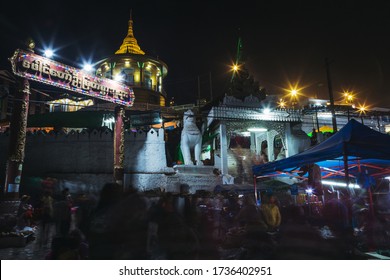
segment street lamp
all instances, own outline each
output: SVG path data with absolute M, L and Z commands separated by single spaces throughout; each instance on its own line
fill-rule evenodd
M 92 72 L 93 70 L 93 66 L 91 64 L 87 63 L 85 63 L 83 67 L 83 71 L 84 70 L 87 72 Z
M 360 116 L 361 118 L 361 122 L 364 126 L 363 114 L 365 115 L 368 109 L 366 105 L 364 103 L 363 105 L 359 105 L 358 109 L 357 107 Z
M 236 63 L 232 65 L 231 68 L 232 73 L 233 71 L 232 75 L 231 82 L 233 81 L 236 74 L 237 73 L 239 72 L 240 68 L 240 66 Z
M 52 49 L 48 49 L 44 50 L 44 56 L 48 58 L 49 58 L 53 57 L 54 53 Z
M 278 107 L 282 109 L 286 108 L 287 103 L 281 98 L 277 104 Z
M 346 104 L 352 104 L 353 102 L 354 97 L 353 93 L 349 92 L 345 92 L 343 93 L 344 99 Z
M 345 104 L 347 104 L 347 118 L 349 122 L 350 119 L 350 105 L 354 106 L 353 104 L 354 94 L 350 92 L 346 91 L 344 91 L 343 94 Z
M 298 93 L 299 92 L 295 89 L 291 90 L 291 95 L 294 97 L 296 97 Z
M 292 89 L 290 92 L 291 106 L 292 104 L 293 110 L 295 106 L 298 102 L 298 94 L 299 94 L 297 90 L 296 89 Z

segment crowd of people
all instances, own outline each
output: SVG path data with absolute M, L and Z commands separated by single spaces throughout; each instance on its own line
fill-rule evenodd
M 244 259 L 278 259 L 282 258 L 293 259 L 306 258 L 315 251 L 314 258 L 350 258 L 346 253 L 348 249 L 344 242 L 349 237 L 341 236 L 338 243 L 331 239 L 321 238 L 321 234 L 311 225 L 303 207 L 298 205 L 281 206 L 277 196 L 269 193 L 263 193 L 257 198 L 252 192 L 241 195 L 233 191 L 227 191 L 218 186 L 211 192 L 200 190 L 195 193 L 189 193 L 189 185 L 182 185 L 178 194 L 159 190 L 152 193 L 142 192 L 130 186 L 125 189 L 116 183 L 106 183 L 102 188 L 99 196 L 94 198 L 84 193 L 71 193 L 66 187 L 58 195 L 46 190 L 33 207 L 28 196 L 22 196 L 18 214 L 18 226 L 37 224 L 40 230 L 38 245 L 50 248 L 47 259 L 225 259 L 233 258 Z M 329 203 L 323 217 L 324 221 L 329 223 L 331 229 L 343 233 L 347 232 L 341 206 Z M 362 218 L 356 215 L 352 221 L 357 227 L 362 227 Z M 362 210 L 356 203 L 354 211 L 360 214 Z M 332 213 L 330 209 L 336 209 L 337 213 Z M 232 250 L 237 251 L 230 256 Z
M 264 203 L 264 209 L 257 206 L 253 195 L 247 195 L 241 200 L 235 192 L 228 194 L 218 190 L 211 192 L 200 191 L 194 194 L 189 194 L 189 185 L 182 185 L 180 193 L 161 192 L 150 195 L 139 192 L 136 188 L 128 187 L 125 191 L 121 185 L 114 183 L 106 183 L 102 188 L 98 198 L 94 199 L 84 193 L 70 193 L 69 188 L 64 188 L 59 194 L 45 189 L 37 201 L 33 202 L 27 194 L 22 197 L 18 213 L 18 227 L 31 226 L 37 227 L 39 231 L 37 243 L 44 248 L 50 248 L 47 259 L 220 259 L 219 246 L 222 246 L 226 235 L 231 228 L 242 228 L 249 233 L 257 230 L 264 231 L 276 229 L 280 223 L 280 212 L 275 219 L 275 209 L 269 208 Z M 265 218 L 262 212 L 267 213 Z
M 80 201 L 73 199 L 68 188 L 64 188 L 60 193 L 56 194 L 48 190 L 43 190 L 41 196 L 35 199 L 28 195 L 21 196 L 19 207 L 17 213 L 17 224 L 16 226 L 18 230 L 23 230 L 27 228 L 34 228 L 39 231 L 37 243 L 41 248 L 51 248 L 46 257 L 48 259 L 89 259 L 87 242 L 84 234 L 81 229 L 82 225 L 81 219 L 75 215 L 76 209 L 80 209 Z

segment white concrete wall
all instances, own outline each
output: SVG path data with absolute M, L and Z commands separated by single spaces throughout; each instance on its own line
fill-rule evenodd
M 70 177 L 65 174 L 74 176 L 78 174 L 85 174 L 83 179 L 95 184 L 94 174 L 107 174 L 108 178 L 112 177 L 113 169 L 113 134 L 111 130 L 101 131 L 95 130 L 89 133 L 85 132 L 80 133 L 74 132 L 68 134 L 62 133 L 54 134 L 56 133 L 45 134 L 41 133 L 29 134 L 26 139 L 25 160 L 22 176 L 48 176 L 48 174 L 56 174 L 60 177 Z M 161 173 L 168 172 L 166 165 L 166 160 L 164 134 L 162 129 L 158 130 L 151 129 L 149 132 L 125 133 L 125 173 Z M 9 135 L 5 134 L 0 134 L 0 179 L 1 179 L 0 186 L 3 185 L 5 178 L 5 170 L 7 155 Z M 160 179 L 156 181 L 164 182 Z
M 146 133 L 139 133 L 126 135 L 125 140 L 125 172 L 165 172 L 167 166 L 164 137 L 164 133 L 163 129 L 156 130 L 152 129 Z

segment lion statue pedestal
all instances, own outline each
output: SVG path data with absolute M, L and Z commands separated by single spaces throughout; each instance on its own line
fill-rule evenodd
M 192 110 L 188 110 L 184 113 L 183 120 L 183 129 L 181 133 L 181 139 L 180 146 L 184 161 L 184 165 L 194 165 L 194 162 L 192 161 L 191 152 L 194 151 L 194 158 L 197 165 L 203 165 L 203 163 L 200 159 L 201 154 L 202 138 L 202 134 L 198 127 L 197 127 L 194 114 Z

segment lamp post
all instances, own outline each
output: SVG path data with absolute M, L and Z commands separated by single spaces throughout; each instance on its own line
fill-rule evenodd
M 336 133 L 337 131 L 337 125 L 335 111 L 334 104 L 334 100 L 332 86 L 330 74 L 330 72 L 328 58 L 325 58 L 326 71 L 327 75 L 328 85 L 329 94 L 331 111 L 332 116 L 332 120 L 333 132 Z
M 282 98 L 278 101 L 277 106 L 281 109 L 285 109 L 287 104 L 286 103 Z
M 345 99 L 346 104 L 350 104 L 352 103 L 354 98 L 353 94 L 349 92 L 346 92 L 344 93 Z
M 345 103 L 347 106 L 347 118 L 349 122 L 350 119 L 350 107 L 353 103 L 354 96 L 353 93 L 346 91 L 344 92 L 343 93 Z
M 291 104 L 293 109 L 295 109 L 295 105 L 299 104 L 298 103 L 298 91 L 296 89 L 292 89 L 290 92 Z
M 315 106 L 315 116 L 316 120 L 317 132 L 320 133 L 320 129 L 318 117 L 318 108 L 319 107 Z
M 365 116 L 367 109 L 367 107 L 365 105 L 361 105 L 358 109 L 361 120 L 361 123 L 364 125 L 363 113 Z

